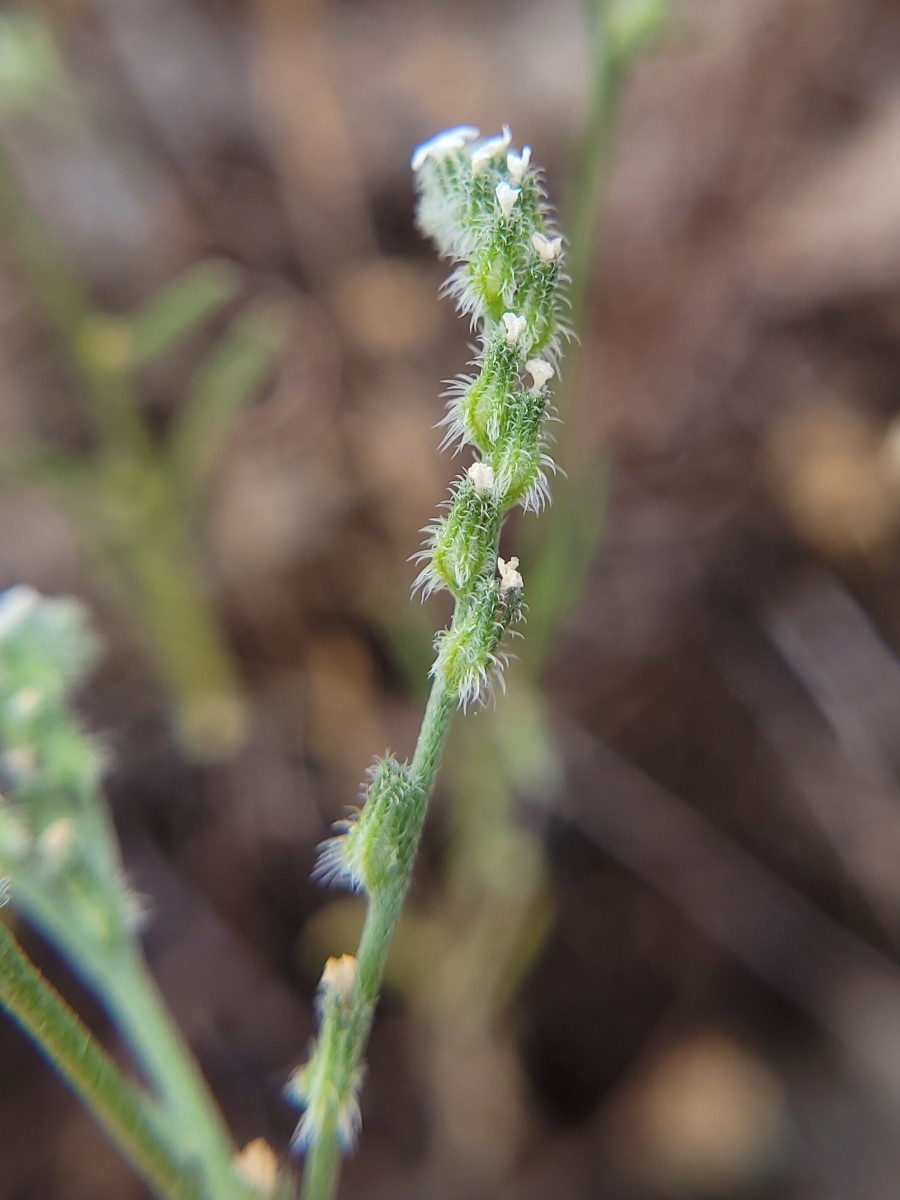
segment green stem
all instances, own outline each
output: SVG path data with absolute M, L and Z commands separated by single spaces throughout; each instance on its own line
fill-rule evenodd
M 335 1122 L 311 1147 L 304 1169 L 302 1183 L 301 1200 L 329 1200 L 336 1196 L 341 1164 L 340 1147 Z
M 415 785 L 411 792 L 408 832 L 413 849 L 410 861 L 414 861 L 443 748 L 457 702 L 444 688 L 441 678 L 437 676 L 434 681 L 424 715 L 411 767 Z M 387 888 L 371 897 L 357 955 L 359 989 L 362 999 L 370 1008 L 370 1017 L 380 989 L 390 945 L 403 907 L 411 876 L 411 871 L 391 888 Z M 361 1061 L 368 1035 L 368 1026 L 360 1030 L 363 1040 L 357 1062 Z
M 9 929 L 0 922 L 0 1003 L 43 1051 L 124 1154 L 157 1195 L 168 1200 L 198 1200 L 203 1195 L 196 1181 L 184 1168 L 158 1132 L 152 1111 L 137 1089 L 123 1075 L 75 1013 L 29 961 Z
M 410 870 L 398 879 L 395 885 L 371 895 L 357 955 L 357 980 L 352 1052 L 354 1065 L 359 1066 L 363 1060 L 389 951 L 402 911 L 411 878 L 411 866 L 415 859 L 429 802 L 452 717 L 457 707 L 457 698 L 447 692 L 438 674 L 432 685 L 411 766 L 414 784 L 409 793 L 410 812 L 407 829 L 411 844 Z M 330 1125 L 318 1135 L 309 1150 L 303 1176 L 302 1200 L 332 1200 L 336 1194 L 340 1171 L 340 1147 L 335 1113 Z
M 576 158 L 577 166 L 571 189 L 572 207 L 565 224 L 570 231 L 568 259 L 571 279 L 569 290 L 572 327 L 577 331 L 583 328 L 587 286 L 593 264 L 593 252 L 611 164 L 622 75 L 622 65 L 611 50 L 608 28 L 609 0 L 587 0 L 585 6 L 591 34 L 591 96 L 588 116 Z
M 151 1092 L 144 1101 L 147 1113 L 151 1113 L 157 1129 L 184 1164 L 190 1164 L 204 1200 L 217 1200 L 221 1197 L 242 1197 L 249 1192 L 236 1177 L 233 1166 L 234 1150 L 226 1128 L 189 1049 L 172 1020 L 137 947 L 128 940 L 98 946 L 92 939 L 82 936 L 76 923 L 67 923 L 65 910 L 46 902 L 40 890 L 29 887 L 25 880 L 17 893 L 19 906 L 74 967 L 104 1006 L 144 1073 Z
M 116 1024 L 143 1067 L 158 1096 L 157 1113 L 187 1161 L 196 1162 L 205 1176 L 208 1194 L 214 1200 L 224 1197 L 241 1197 L 252 1193 L 236 1176 L 233 1165 L 234 1150 L 228 1132 L 189 1048 L 171 1019 L 154 982 L 134 948 L 129 943 L 113 962 L 105 967 L 99 992 Z

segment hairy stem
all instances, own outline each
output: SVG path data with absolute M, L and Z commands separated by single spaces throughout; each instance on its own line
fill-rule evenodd
M 409 791 L 408 833 L 413 847 L 410 857 L 410 869 L 400 876 L 393 887 L 380 890 L 370 898 L 357 956 L 358 966 L 352 1025 L 352 1061 L 356 1068 L 362 1064 L 368 1041 L 375 1007 L 391 943 L 402 912 L 411 877 L 411 872 L 443 749 L 457 703 L 456 698 L 447 692 L 439 675 L 433 681 L 411 766 L 413 785 Z M 340 1142 L 335 1114 L 310 1147 L 303 1175 L 303 1200 L 331 1200 L 336 1194 L 340 1170 Z
M 304 1200 L 333 1200 L 338 1184 L 340 1147 L 351 1147 L 360 1126 L 359 1094 L 364 1054 L 389 951 L 405 901 L 427 809 L 454 710 L 480 699 L 506 663 L 502 640 L 523 617 L 523 582 L 518 559 L 497 556 L 503 514 L 516 505 L 538 510 L 548 498 L 548 472 L 553 470 L 544 425 L 552 404 L 548 383 L 556 375 L 566 331 L 560 265 L 564 247 L 531 160 L 531 148 L 513 149 L 511 130 L 477 142 L 478 130 L 460 125 L 424 142 L 411 157 L 418 195 L 417 221 L 442 254 L 456 261 L 448 289 L 479 331 L 474 374 L 458 376 L 449 393 L 446 442 L 472 446 L 477 458 L 455 482 L 446 513 L 429 526 L 417 585 L 425 593 L 446 589 L 456 598 L 452 623 L 436 635 L 433 683 L 411 764 L 388 757 L 375 761 L 362 808 L 323 846 L 317 870 L 319 878 L 366 892 L 368 907 L 357 956 L 328 959 L 318 993 L 319 1032 L 308 1062 L 293 1075 L 289 1091 L 304 1112 L 295 1138 L 308 1152 Z

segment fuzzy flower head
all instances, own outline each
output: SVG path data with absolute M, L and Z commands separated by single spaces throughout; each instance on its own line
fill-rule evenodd
M 501 561 L 497 578 L 497 541 L 505 512 L 515 504 L 534 511 L 547 502 L 554 464 L 547 451 L 546 419 L 554 412 L 550 388 L 566 336 L 564 276 L 559 267 L 564 248 L 528 146 L 515 147 L 508 126 L 500 134 L 477 140 L 466 130 L 452 130 L 426 144 L 416 156 L 427 164 L 417 174 L 419 224 L 457 264 L 445 289 L 478 332 L 479 344 L 472 374 L 458 376 L 448 394 L 445 445 L 473 446 L 479 459 L 454 488 L 447 514 L 428 528 L 428 540 L 420 557 L 425 563 L 415 584 L 426 594 L 446 588 L 465 609 L 439 639 L 436 671 L 464 705 L 479 695 L 502 661 L 498 632 L 521 618 L 522 579 L 516 560 Z

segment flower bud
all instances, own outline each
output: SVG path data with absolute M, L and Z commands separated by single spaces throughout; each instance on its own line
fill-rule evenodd
M 487 490 L 480 490 L 469 473 L 458 482 L 448 514 L 429 529 L 429 548 L 425 553 L 428 561 L 417 582 L 426 596 L 438 588 L 445 587 L 458 597 L 468 595 L 492 558 L 499 524 L 499 512 L 493 493 L 494 472 L 490 464 L 478 463 L 476 475 L 483 482 L 490 479 Z
M 362 1082 L 362 1068 L 355 1061 L 355 1025 L 366 1008 L 355 995 L 356 959 L 344 954 L 340 959 L 330 958 L 323 972 L 317 999 L 319 1014 L 319 1034 L 308 1062 L 293 1074 L 285 1090 L 286 1096 L 305 1111 L 293 1137 L 295 1145 L 306 1148 L 335 1131 L 344 1149 L 352 1148 L 360 1128 L 359 1090 Z
M 513 209 L 521 193 L 521 189 L 512 186 L 504 181 L 497 185 L 495 192 L 497 202 L 504 217 L 507 218 L 511 215 Z
M 480 580 L 479 588 L 457 609 L 452 626 L 439 634 L 436 641 L 437 655 L 432 674 L 441 678 L 447 691 L 456 696 L 462 708 L 483 697 L 493 674 L 498 676 L 506 658 L 500 651 L 500 645 L 507 628 L 521 617 L 521 588 L 502 590 L 495 577 Z
M 370 771 L 362 806 L 343 821 L 336 823 L 334 836 L 321 844 L 313 878 L 320 882 L 366 892 L 370 896 L 390 885 L 405 868 L 401 849 L 404 843 L 404 826 L 408 821 L 410 808 L 416 804 L 418 788 L 407 766 L 388 756 L 376 762 Z
M 495 480 L 493 469 L 487 464 L 481 461 L 477 461 L 468 468 L 466 474 L 473 484 L 476 494 L 481 495 L 490 492 L 493 488 Z

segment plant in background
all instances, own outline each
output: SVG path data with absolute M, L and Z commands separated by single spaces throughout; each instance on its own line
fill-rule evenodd
M 61 499 L 78 521 L 84 539 L 121 606 L 139 626 L 168 695 L 180 744 L 189 758 L 214 759 L 231 754 L 243 738 L 246 721 L 243 697 L 196 554 L 193 525 L 220 451 L 239 411 L 251 400 L 284 342 L 283 323 L 270 304 L 249 305 L 213 348 L 190 385 L 167 441 L 157 440 L 143 415 L 137 388 L 139 372 L 236 296 L 240 281 L 234 269 L 222 262 L 201 262 L 131 315 L 118 317 L 95 310 L 81 283 L 69 272 L 0 147 L 0 219 L 10 227 L 30 287 L 59 338 L 79 382 L 97 445 L 89 458 L 44 445 L 7 451 L 0 460 L 0 482 L 40 485 Z
M 96 993 L 130 1047 L 148 1084 L 144 1087 L 125 1077 L 74 1013 L 29 962 L 6 925 L 0 923 L 0 1002 L 35 1040 L 158 1194 L 176 1200 L 246 1200 L 275 1192 L 274 1169 L 268 1189 L 255 1188 L 241 1172 L 226 1129 L 187 1048 L 166 1011 L 141 956 L 137 935 L 142 907 L 125 883 L 117 844 L 100 787 L 105 760 L 99 747 L 80 730 L 69 709 L 69 696 L 95 658 L 96 646 L 81 606 L 74 600 L 45 600 L 30 588 L 16 587 L 0 595 L 0 876 L 10 903 L 49 938 Z
M 218 456 L 239 412 L 252 399 L 284 343 L 284 324 L 270 302 L 247 304 L 216 342 L 190 382 L 167 440 L 156 439 L 143 413 L 139 389 L 141 372 L 236 298 L 242 283 L 238 272 L 227 262 L 202 261 L 134 312 L 116 316 L 97 309 L 83 283 L 70 268 L 22 184 L 6 136 L 0 143 L 0 223 L 11 237 L 27 289 L 56 338 L 77 383 L 96 445 L 90 459 L 45 445 L 7 449 L 0 460 L 0 483 L 38 483 L 57 495 L 78 520 L 84 539 L 129 618 L 139 625 L 168 694 L 182 750 L 198 760 L 226 756 L 240 744 L 247 721 L 241 691 L 197 557 L 193 526 Z M 38 14 L 21 12 L 0 17 L 0 117 L 14 129 L 16 118 L 38 118 L 49 126 L 78 116 L 87 123 L 89 110 L 55 45 L 49 24 Z
M 414 755 L 408 764 L 387 757 L 373 765 L 360 809 L 323 846 L 316 874 L 324 881 L 342 884 L 365 894 L 368 910 L 357 955 L 328 960 L 319 990 L 319 1033 L 308 1063 L 294 1074 L 288 1091 L 304 1110 L 296 1140 L 308 1154 L 303 1184 L 306 1200 L 330 1200 L 337 1186 L 341 1150 L 351 1147 L 359 1128 L 359 1097 L 364 1055 L 391 940 L 403 907 L 428 803 L 453 713 L 483 700 L 495 682 L 502 680 L 505 638 L 524 617 L 524 587 L 518 559 L 498 556 L 502 518 L 515 504 L 536 511 L 546 502 L 552 461 L 547 451 L 547 422 L 552 410 L 549 388 L 566 334 L 562 241 L 547 206 L 538 170 L 531 164 L 531 148 L 513 149 L 510 130 L 482 141 L 477 130 L 464 125 L 444 132 L 419 148 L 411 159 L 418 192 L 418 223 L 443 255 L 457 262 L 446 288 L 479 333 L 474 373 L 458 377 L 450 389 L 444 444 L 472 448 L 475 458 L 454 483 L 446 512 L 429 528 L 417 585 L 425 595 L 440 589 L 452 593 L 455 603 L 451 625 L 437 634 L 431 691 Z

